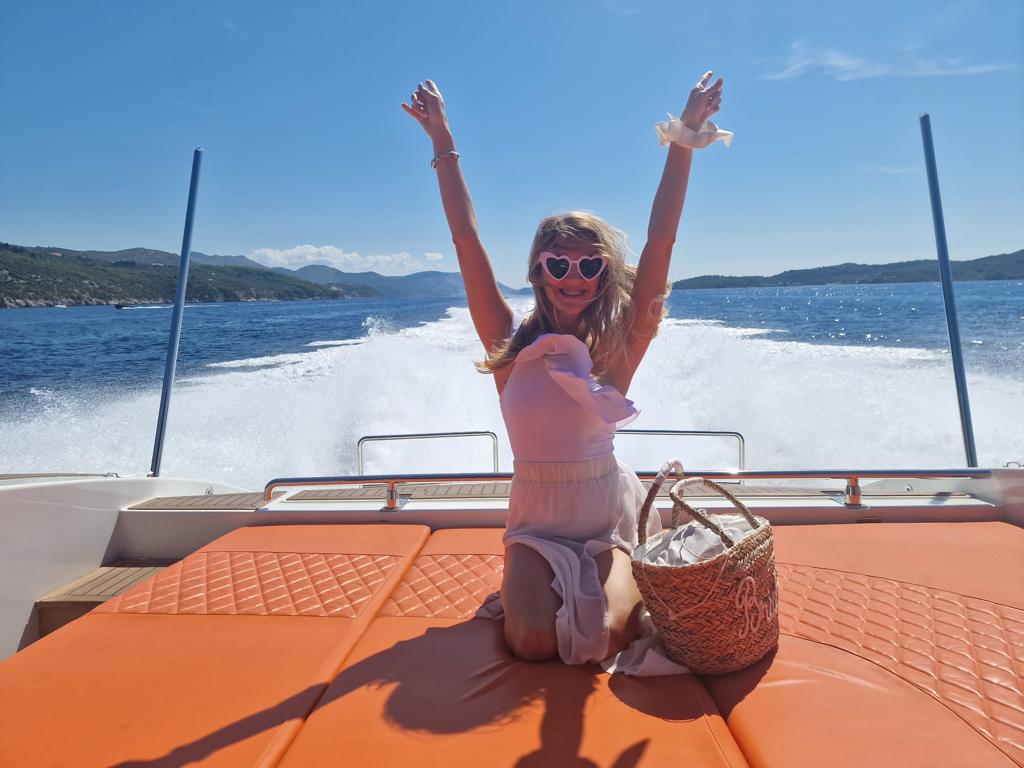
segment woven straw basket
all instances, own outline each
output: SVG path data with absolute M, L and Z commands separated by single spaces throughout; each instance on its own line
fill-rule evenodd
M 669 535 L 680 523 L 680 513 L 684 511 L 718 535 L 726 546 L 726 551 L 700 563 L 681 565 L 655 565 L 632 559 L 633 575 L 654 623 L 661 632 L 667 653 L 674 660 L 696 673 L 728 673 L 744 668 L 759 660 L 777 645 L 779 635 L 776 573 L 774 561 L 772 528 L 766 520 L 756 517 L 731 493 L 714 482 L 699 478 L 690 478 L 676 483 L 669 493 L 674 502 L 671 529 L 658 535 Z M 738 542 L 733 542 L 705 510 L 694 509 L 682 497 L 683 487 L 699 483 L 712 488 L 730 501 L 755 529 Z M 672 461 L 662 468 L 643 505 L 638 522 L 640 545 L 646 542 L 646 525 L 656 494 L 670 471 L 681 477 L 682 466 Z

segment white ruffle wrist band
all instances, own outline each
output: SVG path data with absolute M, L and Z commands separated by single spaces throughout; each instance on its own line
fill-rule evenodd
M 730 146 L 734 133 L 719 129 L 717 125 L 706 120 L 699 131 L 694 131 L 686 126 L 682 121 L 669 113 L 667 122 L 658 122 L 655 126 L 655 130 L 662 147 L 672 143 L 694 149 L 704 148 L 721 139 L 726 146 Z

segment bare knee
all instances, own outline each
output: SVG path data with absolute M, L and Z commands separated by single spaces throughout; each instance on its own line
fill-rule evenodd
M 512 653 L 521 660 L 534 662 L 551 660 L 557 656 L 557 640 L 554 625 L 546 626 L 542 623 L 509 620 L 506 615 L 505 630 L 505 639 Z
M 598 567 L 607 602 L 608 640 L 607 655 L 611 656 L 625 649 L 640 634 L 640 617 L 643 606 L 642 598 L 633 579 L 629 556 L 616 548 L 597 556 Z
M 507 548 L 503 582 L 501 592 L 505 613 L 505 638 L 510 649 L 518 658 L 528 661 L 544 661 L 557 657 L 557 639 L 555 629 L 555 616 L 561 605 L 561 599 L 550 586 L 554 577 L 552 570 L 544 558 L 534 550 L 523 545 L 514 544 Z
M 640 615 L 642 608 L 642 602 L 638 602 L 631 605 L 625 605 L 609 606 L 608 623 L 608 642 L 607 655 L 611 656 L 625 649 L 638 637 L 640 628 Z

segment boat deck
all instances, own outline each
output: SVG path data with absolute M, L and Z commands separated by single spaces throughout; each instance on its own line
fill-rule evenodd
M 80 578 L 41 597 L 36 603 L 40 637 L 44 636 L 87 613 L 108 600 L 132 588 L 138 583 L 156 575 L 174 561 L 170 560 L 125 561 L 119 560 L 93 570 Z
M 419 524 L 258 525 L 236 529 L 122 591 L 94 610 L 0 664 L 0 718 L 7 734 L 0 742 L 0 765 L 170 765 L 273 766 L 396 765 L 685 765 L 743 768 L 891 765 L 910 766 L 1024 766 L 1024 529 L 1007 522 L 774 525 L 781 637 L 778 649 L 756 665 L 732 675 L 631 678 L 604 675 L 596 668 L 519 662 L 504 647 L 501 621 L 476 616 L 478 606 L 501 583 L 501 527 L 434 530 Z M 119 590 L 115 575 L 81 585 L 83 592 Z

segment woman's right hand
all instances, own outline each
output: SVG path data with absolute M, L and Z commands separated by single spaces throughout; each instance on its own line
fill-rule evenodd
M 423 83 L 419 83 L 416 91 L 411 95 L 410 104 L 402 103 L 403 110 L 419 122 L 430 138 L 435 141 L 440 138 L 450 134 L 445 109 L 444 100 L 435 84 L 429 79 Z
M 512 311 L 499 289 L 488 257 L 480 238 L 468 188 L 459 166 L 454 140 L 449 129 L 443 96 L 432 80 L 419 83 L 408 104 L 402 103 L 403 110 L 418 122 L 431 140 L 437 179 L 443 208 L 451 232 L 466 293 L 469 312 L 478 335 L 488 354 L 508 336 L 513 317 Z
M 694 131 L 700 131 L 705 121 L 720 110 L 722 95 L 723 81 L 721 77 L 712 85 L 707 85 L 713 75 L 712 71 L 707 71 L 701 78 L 690 92 L 689 97 L 680 118 L 686 127 Z

